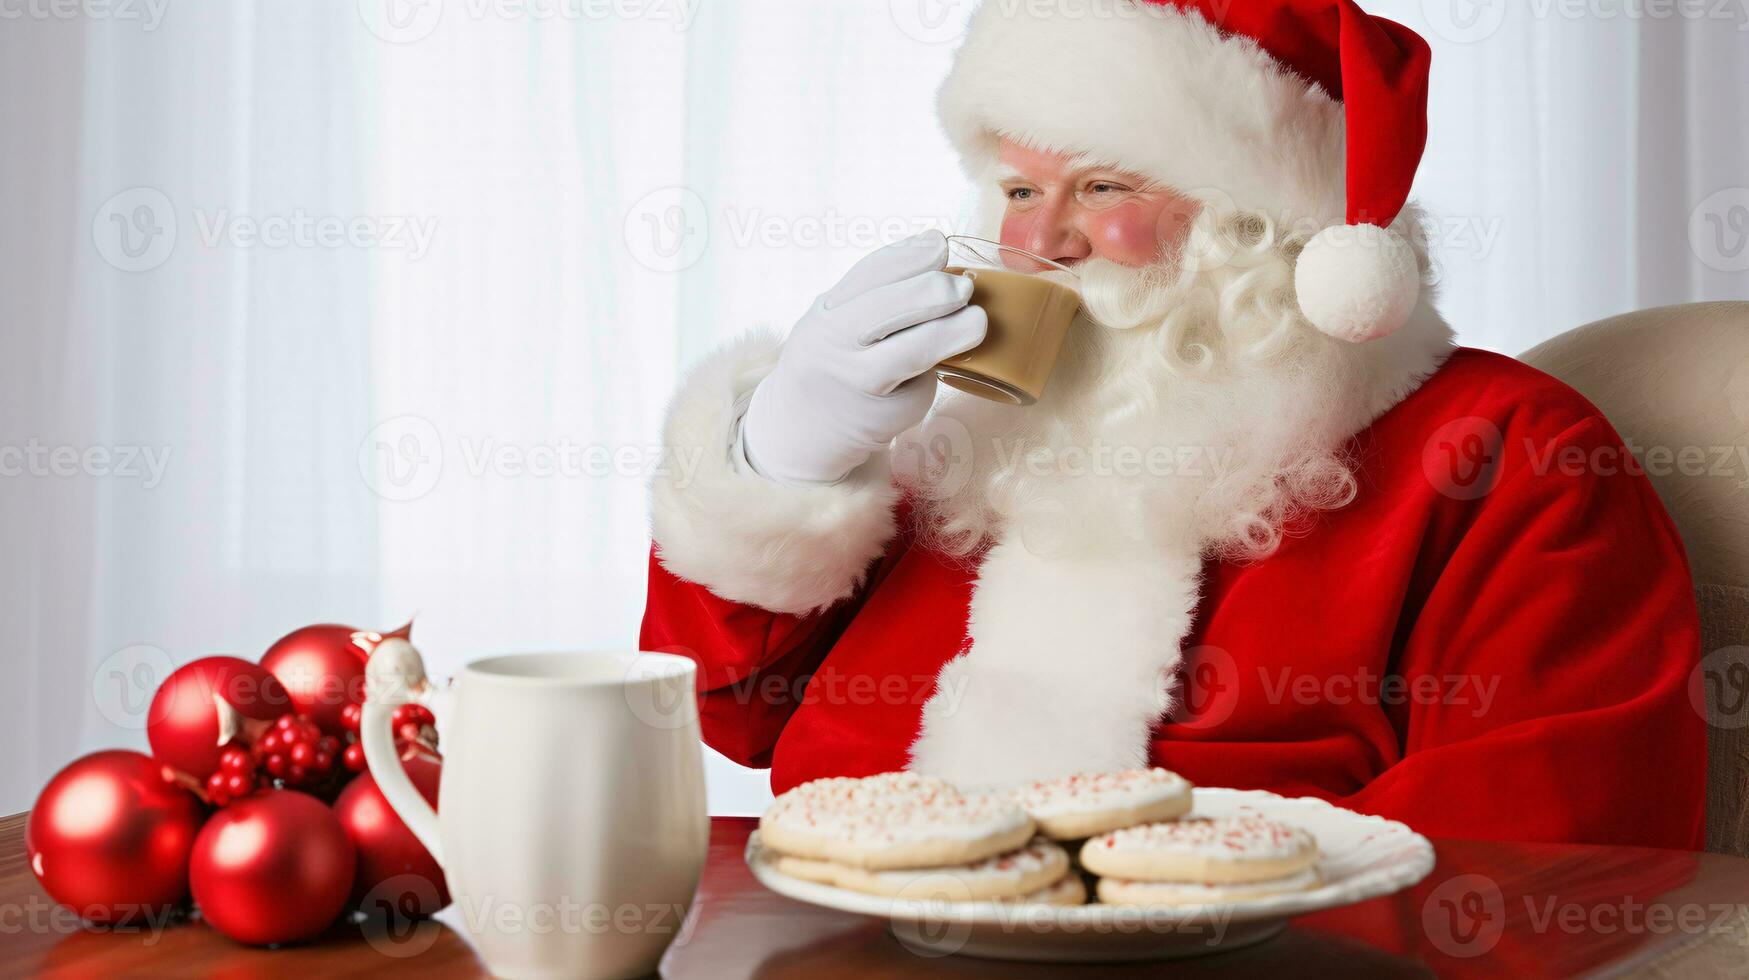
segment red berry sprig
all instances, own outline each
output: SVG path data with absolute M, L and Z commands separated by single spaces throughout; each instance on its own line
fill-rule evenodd
M 281 715 L 254 746 L 260 768 L 285 785 L 294 788 L 314 789 L 327 782 L 333 773 L 341 746 L 338 738 L 323 734 L 317 724 L 307 715 Z
M 402 752 L 412 746 L 435 753 L 437 744 L 434 714 L 422 704 L 408 703 L 396 707 L 390 719 L 397 751 Z M 357 740 L 362 718 L 362 709 L 359 705 L 349 704 L 342 708 L 342 720 L 351 740 L 342 753 L 342 764 L 346 770 L 356 773 L 365 771 L 367 766 L 361 743 Z
M 230 745 L 221 752 L 219 769 L 208 778 L 205 787 L 207 799 L 212 805 L 222 807 L 237 799 L 250 795 L 257 789 L 257 765 L 254 756 L 246 749 L 238 745 Z
M 341 717 L 350 741 L 343 753 L 343 765 L 349 771 L 355 773 L 363 772 L 367 767 L 362 745 L 359 739 L 362 717 L 362 706 L 357 704 L 349 704 L 343 707 Z
M 397 707 L 392 715 L 392 726 L 398 746 L 402 743 L 416 743 L 434 751 L 437 743 L 434 714 L 425 705 L 414 703 L 406 703 Z

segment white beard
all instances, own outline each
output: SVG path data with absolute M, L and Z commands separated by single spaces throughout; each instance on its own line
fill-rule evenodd
M 1304 517 L 1351 501 L 1357 485 L 1341 449 L 1350 437 L 1421 378 L 1448 345 L 1449 332 L 1429 309 L 1418 339 L 1355 346 L 1324 336 L 1305 323 L 1293 298 L 1293 243 L 1278 242 L 1268 221 L 1239 215 L 1194 231 L 1183 262 L 1174 256 L 1155 269 L 1131 270 L 1094 260 L 1081 268 L 1086 319 L 1074 328 L 1044 395 L 1035 406 L 1019 409 L 944 390 L 929 418 L 895 445 L 895 472 L 915 503 L 920 543 L 978 565 L 968 620 L 969 647 L 943 668 L 911 754 L 911 767 L 970 786 L 1147 765 L 1151 730 L 1172 704 L 1182 639 L 1188 634 L 1199 598 L 1202 560 L 1208 555 L 1265 558 Z M 1219 248 L 1220 262 L 1199 260 Z
M 931 416 L 897 445 L 896 469 L 916 503 L 923 535 L 938 550 L 966 556 L 1011 535 L 1041 555 L 1089 554 L 1126 544 L 1257 558 L 1271 553 L 1295 518 L 1351 500 L 1355 485 L 1338 449 L 1369 400 L 1364 365 L 1348 346 L 1305 327 L 1291 298 L 1291 260 L 1274 247 L 1261 249 L 1243 266 L 1231 261 L 1209 271 L 1187 268 L 1175 258 L 1138 271 L 1095 258 L 1081 266 L 1085 309 L 1072 330 L 1044 395 L 1037 404 L 1023 410 L 943 389 Z

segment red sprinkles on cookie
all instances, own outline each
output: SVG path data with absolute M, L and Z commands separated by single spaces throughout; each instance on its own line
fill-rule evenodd
M 834 777 L 805 783 L 777 797 L 764 818 L 780 826 L 801 827 L 825 837 L 870 842 L 891 842 L 958 837 L 979 837 L 1026 823 L 1026 816 L 1008 800 L 996 795 L 963 794 L 941 779 L 907 772 L 892 772 L 869 777 Z
M 1188 792 L 1189 782 L 1177 774 L 1163 768 L 1155 768 L 1079 774 L 1034 782 L 1017 789 L 1015 796 L 1029 811 L 1050 812 L 1075 808 L 1090 808 L 1119 805 L 1142 800 L 1173 796 Z
M 1295 856 L 1315 847 L 1315 840 L 1303 829 L 1255 815 L 1247 814 L 1235 817 L 1195 818 L 1143 825 L 1110 832 L 1098 839 L 1098 845 L 1106 849 L 1180 853 L 1227 859 L 1269 859 Z

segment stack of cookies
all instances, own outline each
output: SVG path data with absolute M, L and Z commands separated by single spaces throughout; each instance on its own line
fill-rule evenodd
M 1178 905 L 1228 902 L 1314 888 L 1320 883 L 1316 842 L 1306 831 L 1254 814 L 1208 818 L 1191 816 L 1192 785 L 1174 772 L 1154 768 L 1078 775 L 1039 781 L 1001 792 L 963 792 L 942 780 L 903 771 L 862 778 L 829 778 L 803 784 L 778 797 L 760 820 L 761 841 L 775 854 L 775 869 L 793 877 L 880 896 L 1082 905 L 1091 887 L 1100 902 L 1130 905 Z
M 1162 905 L 1217 903 L 1317 887 L 1316 842 L 1305 831 L 1255 815 L 1212 818 L 1186 817 L 1192 807 L 1192 786 L 1169 770 L 1154 768 L 1077 775 L 1032 783 L 1015 790 L 1015 798 L 1050 838 L 1067 843 L 1078 855 L 1078 865 L 1091 879 L 1098 900 L 1109 904 Z
M 829 778 L 803 784 L 779 796 L 760 819 L 761 844 L 776 853 L 775 869 L 793 877 L 878 896 L 1081 905 L 1087 899 L 1081 876 L 1071 873 L 1069 855 L 1059 844 L 1037 834 L 1035 821 L 1003 794 L 962 793 L 941 779 L 905 772 L 892 772 L 864 778 Z
M 1320 885 L 1317 842 L 1305 831 L 1256 814 L 1214 818 L 1196 818 L 1124 828 L 1090 839 L 1079 851 L 1081 866 L 1098 876 L 1096 891 L 1101 902 L 1132 905 L 1169 905 L 1225 903 L 1311 889 Z

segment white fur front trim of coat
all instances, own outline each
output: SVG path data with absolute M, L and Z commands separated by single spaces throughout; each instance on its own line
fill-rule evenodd
M 1047 150 L 1089 154 L 1104 163 L 1142 172 L 1188 194 L 1218 191 L 1245 208 L 1316 228 L 1343 223 L 1346 212 L 1344 107 L 1314 83 L 1284 68 L 1250 38 L 1222 33 L 1199 14 L 1168 5 L 1117 0 L 985 0 L 970 21 L 964 41 L 938 96 L 939 117 L 973 181 L 986 181 L 1002 134 Z
M 1173 706 L 1169 695 L 1202 588 L 1200 543 L 1186 542 L 1178 553 L 1163 548 L 1143 549 L 1104 540 L 1072 555 L 1048 555 L 1027 549 L 1025 533 L 1008 530 L 986 554 L 974 587 L 968 622 L 969 648 L 940 671 L 936 690 L 924 707 L 920 735 L 912 745 L 909 768 L 971 786 L 997 785 L 1061 775 L 1148 766 L 1154 728 Z M 1424 290 L 1406 328 L 1361 346 L 1326 338 L 1350 365 L 1341 403 L 1305 435 L 1327 445 L 1340 445 L 1407 397 L 1438 369 L 1452 350 L 1452 331 L 1433 307 L 1433 290 Z
M 925 706 L 921 734 L 911 749 L 910 768 L 968 786 L 988 786 L 1083 772 L 1148 766 L 1151 731 L 1170 705 L 1168 692 L 1180 660 L 1180 640 L 1189 630 L 1198 598 L 1199 556 L 1137 550 L 1121 555 L 1105 552 L 1053 556 L 1035 553 L 1010 534 L 985 555 L 970 608 L 969 629 L 977 643 L 941 669 L 935 694 Z
M 702 585 L 723 598 L 797 616 L 829 606 L 853 593 L 896 531 L 894 510 L 898 497 L 886 455 L 879 454 L 836 485 L 812 487 L 789 487 L 735 467 L 730 456 L 734 425 L 754 387 L 775 365 L 782 338 L 759 330 L 737 339 L 696 367 L 673 400 L 664 431 L 664 451 L 668 461 L 652 484 L 652 533 L 659 561 L 674 575 Z

